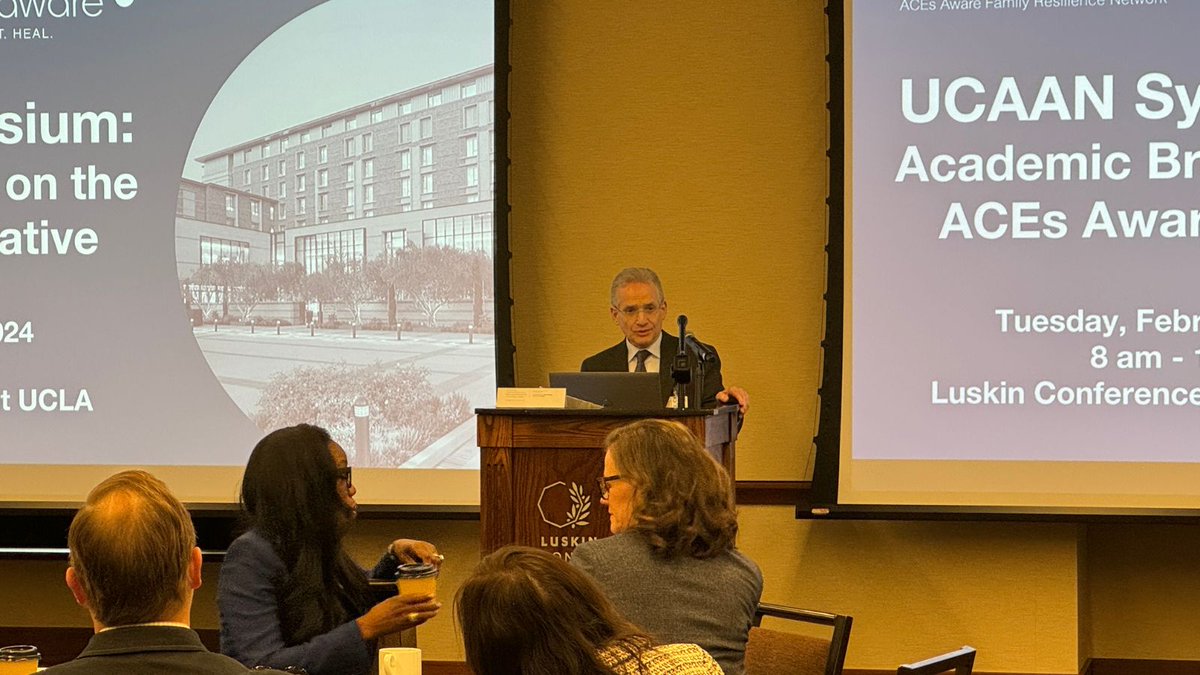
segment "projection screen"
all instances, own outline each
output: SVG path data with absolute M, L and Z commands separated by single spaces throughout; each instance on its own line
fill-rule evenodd
M 10 506 L 76 504 L 99 479 L 123 467 L 148 467 L 191 504 L 235 504 L 241 472 L 251 448 L 270 429 L 306 421 L 326 427 L 349 454 L 361 504 L 457 506 L 478 504 L 478 460 L 473 409 L 494 403 L 495 388 L 512 380 L 506 221 L 504 120 L 507 59 L 507 5 L 489 0 L 204 0 L 0 0 L 0 286 L 0 501 Z
M 999 507 L 1032 511 L 1200 508 L 1200 330 L 1200 206 L 1195 198 L 1200 165 L 1200 65 L 1194 57 L 1191 32 L 1200 22 L 1200 3 L 1141 0 L 849 0 L 832 4 L 834 166 L 829 317 L 815 488 L 827 506 Z

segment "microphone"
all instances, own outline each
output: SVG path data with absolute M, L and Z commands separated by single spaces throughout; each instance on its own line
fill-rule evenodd
M 676 385 L 676 394 L 682 402 L 682 391 L 680 387 L 691 382 L 690 366 L 687 354 L 687 348 L 683 337 L 686 333 L 687 317 L 681 314 L 677 320 L 680 338 L 679 346 L 672 365 L 672 378 Z
M 693 333 L 688 332 L 681 341 L 681 346 L 685 346 L 692 349 L 701 361 L 714 361 L 717 357 L 717 351 L 711 346 L 698 340 Z

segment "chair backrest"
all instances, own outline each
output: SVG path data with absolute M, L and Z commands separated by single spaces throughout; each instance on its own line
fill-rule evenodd
M 960 649 L 915 663 L 902 665 L 897 670 L 897 675 L 939 675 L 952 672 L 956 675 L 971 675 L 975 658 L 976 650 L 969 646 L 965 646 Z
M 841 675 L 853 617 L 769 604 L 760 604 L 750 631 L 745 660 L 746 675 Z M 761 624 L 764 616 L 829 626 L 833 629 L 828 639 L 763 628 Z

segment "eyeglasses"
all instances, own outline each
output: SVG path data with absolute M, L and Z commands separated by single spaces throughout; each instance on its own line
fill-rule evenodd
M 352 468 L 348 466 L 346 467 L 337 469 L 336 473 L 338 481 L 344 481 L 349 489 L 352 484 Z
M 610 491 L 610 483 L 622 479 L 622 475 L 616 474 L 617 475 L 604 476 L 597 479 L 602 498 L 607 499 Z
M 640 306 L 629 306 L 621 308 L 614 307 L 618 312 L 624 316 L 626 320 L 635 320 L 640 314 L 644 313 L 648 315 L 652 315 L 661 309 L 661 304 L 648 304 Z

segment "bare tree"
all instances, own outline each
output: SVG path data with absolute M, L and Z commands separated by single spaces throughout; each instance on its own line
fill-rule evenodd
M 326 260 L 324 270 L 308 276 L 305 285 L 308 294 L 322 303 L 339 302 L 349 307 L 357 324 L 362 324 L 362 308 L 365 303 L 379 299 L 381 296 L 366 269 L 367 262 L 357 260 L 343 260 L 337 257 L 331 257 Z
M 484 308 L 484 300 L 494 297 L 494 266 L 492 257 L 481 251 L 469 253 L 472 278 L 472 288 L 471 292 L 473 316 L 473 323 L 478 330 L 486 324 Z
M 231 303 L 235 305 L 240 313 L 241 323 L 248 323 L 251 319 L 254 310 L 261 302 L 278 300 L 279 292 L 275 281 L 272 266 L 260 263 L 235 263 L 230 265 L 231 278 L 229 287 Z
M 390 284 L 401 294 L 413 300 L 432 326 L 437 326 L 437 314 L 449 303 L 469 297 L 476 285 L 476 276 L 473 270 L 472 254 L 450 247 L 414 247 L 397 250 L 390 260 L 382 263 L 383 267 L 376 279 Z
M 207 315 L 210 307 L 215 310 L 214 298 L 206 291 L 204 287 L 220 289 L 215 295 L 219 297 L 222 310 L 221 317 L 228 318 L 230 305 L 234 306 L 240 314 L 240 320 L 244 323 L 249 321 L 255 308 L 263 302 L 275 301 L 295 296 L 298 286 L 298 279 L 303 275 L 303 268 L 295 263 L 278 266 L 260 263 L 222 261 L 200 267 L 186 282 L 193 288 L 192 295 Z
M 279 294 L 279 300 L 294 301 L 304 299 L 304 284 L 306 273 L 304 265 L 297 262 L 292 262 L 274 266 L 275 281 Z
M 192 298 L 201 309 L 205 317 L 216 315 L 223 320 L 228 319 L 229 301 L 230 292 L 229 285 L 233 275 L 229 269 L 231 263 L 225 261 L 201 266 L 189 277 L 184 281 L 190 291 Z

